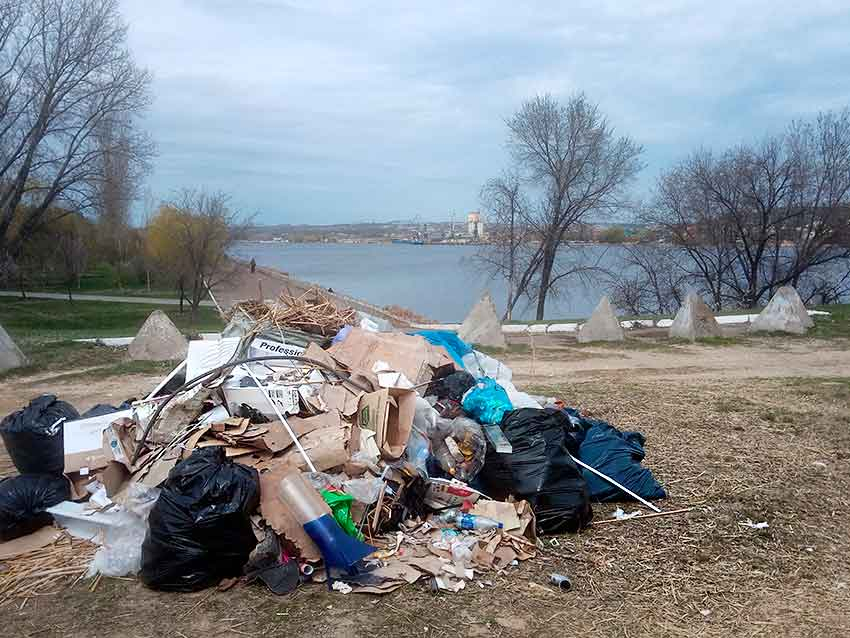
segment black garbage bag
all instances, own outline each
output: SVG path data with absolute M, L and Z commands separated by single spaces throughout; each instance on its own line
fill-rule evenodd
M 460 402 L 464 394 L 476 383 L 476 379 L 470 373 L 461 370 L 435 380 L 427 387 L 425 396 L 435 396 L 439 399 L 447 399 L 456 402 Z
M 259 477 L 256 470 L 227 460 L 223 447 L 208 447 L 195 450 L 189 458 L 181 462 L 172 469 L 149 516 L 147 533 L 142 546 L 140 579 L 150 588 L 169 591 L 195 591 L 218 583 L 222 578 L 239 576 L 257 542 L 249 518 L 259 504 Z
M 83 419 L 102 416 L 120 411 L 127 410 L 132 407 L 132 400 L 127 400 L 117 407 L 107 404 L 97 404 L 93 406 L 88 410 L 80 415 L 80 418 Z
M 21 474 L 50 474 L 61 475 L 64 471 L 64 429 L 60 419 L 73 420 L 79 418 L 77 410 L 67 402 L 57 400 L 56 395 L 42 395 L 31 401 L 28 406 L 5 417 L 0 424 L 0 436 L 15 466 Z
M 70 482 L 62 475 L 21 475 L 0 480 L 0 541 L 5 542 L 31 533 L 51 523 L 53 519 L 46 509 L 70 498 Z
M 512 454 L 500 454 L 489 444 L 484 466 L 479 476 L 484 491 L 491 497 L 502 500 L 511 495 L 529 502 L 536 515 L 538 533 L 551 534 L 577 531 L 587 526 L 593 516 L 587 486 L 580 469 L 571 458 L 568 448 L 575 443 L 568 434 L 574 427 L 568 416 L 559 410 L 523 408 L 506 412 L 500 426 L 513 448 Z

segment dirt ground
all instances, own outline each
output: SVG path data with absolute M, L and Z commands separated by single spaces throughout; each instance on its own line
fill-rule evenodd
M 511 353 L 502 359 L 514 369 L 516 383 L 529 391 L 558 396 L 594 418 L 603 418 L 623 429 L 638 429 L 647 436 L 647 464 L 665 486 L 670 497 L 659 504 L 666 510 L 693 507 L 688 514 L 599 525 L 617 506 L 595 505 L 595 524 L 580 534 L 545 539 L 540 556 L 500 575 L 488 575 L 459 594 L 434 594 L 421 582 L 384 597 L 331 594 L 316 584 L 279 599 L 255 585 L 187 594 L 152 593 L 133 579 L 103 579 L 93 593 L 85 581 L 61 593 L 0 607 L 8 636 L 142 637 L 263 636 L 565 636 L 847 636 L 850 629 L 850 344 L 839 340 L 767 339 L 740 346 L 579 347 L 565 342 L 537 342 L 534 352 Z M 49 389 L 83 408 L 106 399 L 118 401 L 150 388 L 158 379 L 136 376 L 89 384 L 79 381 L 56 386 L 45 380 L 20 380 L 0 386 L 0 411 L 4 412 Z M 575 586 L 572 592 L 557 592 L 545 585 L 551 572 L 569 573 Z M 767 529 L 752 529 L 743 522 L 768 522 Z

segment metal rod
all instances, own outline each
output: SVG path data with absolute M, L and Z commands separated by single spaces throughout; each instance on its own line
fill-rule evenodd
M 619 523 L 627 521 L 646 519 L 668 516 L 675 515 L 692 511 L 696 508 L 693 507 L 665 511 L 658 513 L 648 514 L 644 514 L 627 518 L 619 519 L 614 518 L 597 521 L 592 521 L 589 525 L 594 526 L 615 523 Z
M 622 485 L 612 478 L 574 457 L 570 455 L 571 457 L 577 464 L 598 476 L 621 490 L 636 500 L 658 513 L 662 513 L 662 510 L 653 504 Z
M 315 473 L 317 471 L 314 465 L 304 449 L 301 445 L 295 433 L 290 426 L 274 401 L 271 397 L 267 389 L 263 386 L 250 368 L 248 364 L 241 365 L 248 373 L 254 381 L 271 406 L 278 418 L 286 429 L 292 440 L 309 467 L 310 471 Z
M 226 314 L 218 303 L 211 289 L 206 280 L 202 278 L 202 282 L 207 290 L 209 296 L 213 302 L 217 309 L 220 315 L 223 319 L 226 318 Z

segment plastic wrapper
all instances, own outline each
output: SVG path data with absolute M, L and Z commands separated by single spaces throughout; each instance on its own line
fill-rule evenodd
M 171 591 L 195 591 L 217 583 L 222 578 L 239 576 L 257 541 L 249 518 L 259 503 L 259 477 L 256 470 L 226 459 L 224 448 L 216 446 L 194 450 L 191 456 L 172 468 L 148 520 L 148 532 L 142 546 L 141 580 L 150 588 Z
M 471 419 L 463 417 L 459 417 L 452 420 L 438 419 L 438 426 L 435 430 L 432 439 L 432 453 L 446 473 L 462 481 L 467 482 L 473 479 L 479 472 L 484 465 L 487 445 L 484 433 L 480 425 Z
M 483 431 L 478 423 L 466 417 L 447 419 L 440 417 L 436 410 L 422 398 L 417 397 L 413 432 L 417 432 L 427 438 L 428 455 L 425 455 L 423 441 L 408 441 L 408 451 L 413 444 L 414 449 L 407 457 L 417 466 L 427 466 L 428 457 L 433 456 L 447 475 L 463 481 L 469 481 L 477 475 L 484 463 L 486 451 L 486 441 Z
M 427 436 L 415 426 L 414 426 L 410 434 L 405 450 L 404 457 L 410 464 L 414 466 L 420 475 L 424 478 L 428 478 L 427 464 L 431 455 L 430 442 Z
M 146 535 L 148 517 L 161 491 L 138 483 L 131 483 L 128 487 L 128 494 L 116 525 L 107 527 L 101 540 L 102 544 L 96 553 L 88 569 L 87 577 L 92 577 L 99 573 L 112 577 L 119 577 L 137 574 L 141 567 L 142 545 Z
M 490 447 L 480 477 L 484 491 L 493 498 L 504 501 L 511 494 L 519 500 L 527 500 L 536 514 L 538 532 L 551 534 L 577 531 L 587 526 L 592 517 L 588 488 L 581 471 L 570 456 L 569 449 L 573 442 L 568 433 L 573 427 L 568 416 L 561 411 L 525 408 L 506 413 L 500 427 L 513 448 L 512 454 L 500 454 Z
M 334 518 L 339 525 L 348 535 L 363 541 L 363 535 L 359 532 L 351 514 L 351 506 L 354 499 L 350 494 L 335 491 L 323 490 L 321 492 L 322 497 L 331 509 Z
M 475 386 L 470 389 L 463 399 L 463 410 L 481 424 L 500 424 L 504 415 L 513 408 L 506 392 L 493 378 L 486 377 L 479 380 Z
M 61 475 L 64 471 L 64 435 L 63 424 L 64 420 L 73 420 L 79 417 L 77 410 L 68 403 L 57 400 L 56 395 L 42 395 L 31 401 L 26 407 L 7 416 L 0 423 L 0 436 L 15 466 L 21 474 L 50 474 Z
M 53 517 L 44 510 L 70 498 L 70 484 L 64 476 L 46 475 L 22 475 L 3 479 L 0 483 L 0 541 L 4 542 L 33 532 L 52 523 Z
M 330 489 L 341 489 L 347 477 L 343 474 L 332 475 L 322 472 L 311 472 L 309 473 L 305 473 L 305 477 L 312 486 L 318 491 Z
M 384 481 L 378 477 L 360 478 L 347 480 L 343 484 L 343 488 L 346 493 L 351 495 L 356 501 L 366 504 L 372 504 L 377 501 L 381 493 L 385 488 Z

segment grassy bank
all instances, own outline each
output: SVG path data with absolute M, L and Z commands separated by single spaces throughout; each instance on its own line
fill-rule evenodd
M 94 367 L 103 368 L 111 374 L 154 372 L 170 369 L 170 364 L 126 361 L 126 348 L 112 348 L 91 344 L 73 342 L 73 339 L 134 336 L 152 311 L 158 309 L 164 311 L 184 334 L 193 335 L 202 332 L 222 330 L 223 324 L 215 309 L 203 307 L 199 309 L 197 319 L 193 324 L 188 310 L 181 314 L 178 307 L 130 303 L 46 300 L 3 298 L 0 302 L 0 323 L 9 333 L 30 360 L 30 366 L 0 373 L 0 379 L 31 374 Z
M 220 330 L 223 324 L 216 310 L 208 307 L 199 307 L 197 319 L 193 324 L 188 308 L 181 314 L 178 306 L 148 304 L 83 301 L 72 302 L 56 300 L 4 298 L 0 301 L 0 323 L 17 339 L 45 341 L 97 337 L 133 336 L 138 330 L 152 311 L 159 309 L 166 313 L 180 330 L 186 334 Z

